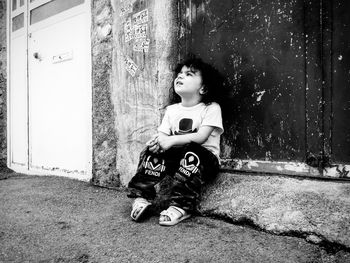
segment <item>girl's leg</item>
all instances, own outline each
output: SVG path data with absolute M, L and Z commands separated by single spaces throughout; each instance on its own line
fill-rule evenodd
M 176 162 L 177 164 L 180 159 L 180 155 L 175 153 L 179 152 L 173 149 L 169 150 L 164 153 L 160 154 L 155 154 L 151 152 L 146 148 L 140 155 L 140 159 L 136 174 L 129 183 L 128 188 L 129 192 L 128 196 L 136 198 L 132 205 L 131 218 L 136 221 L 138 221 L 142 218 L 145 213 L 146 209 L 152 204 L 148 201 L 154 198 L 156 193 L 154 186 L 161 181 L 164 177 L 166 173 L 173 173 L 176 168 L 174 160 L 178 160 Z
M 219 169 L 219 163 L 217 157 L 211 152 L 200 145 L 195 143 L 190 143 L 183 148 L 181 161 L 175 174 L 171 194 L 171 200 L 170 205 L 182 208 L 187 212 L 191 212 L 195 210 L 201 195 L 202 186 L 207 182 L 214 179 L 218 173 Z
M 135 176 L 131 180 L 128 185 L 129 194 L 127 195 L 130 197 L 142 197 L 146 199 L 153 199 L 156 193 L 154 186 L 161 181 L 161 180 L 165 175 L 165 169 L 166 169 L 164 156 L 161 154 L 157 154 L 150 152 L 147 147 L 141 152 L 138 167 Z

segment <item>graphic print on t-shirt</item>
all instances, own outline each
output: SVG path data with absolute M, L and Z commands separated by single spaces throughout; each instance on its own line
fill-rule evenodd
M 197 129 L 194 129 L 193 131 L 193 120 L 188 118 L 184 118 L 179 121 L 178 130 L 179 131 L 175 131 L 175 135 L 180 135 L 192 133 L 197 132 Z

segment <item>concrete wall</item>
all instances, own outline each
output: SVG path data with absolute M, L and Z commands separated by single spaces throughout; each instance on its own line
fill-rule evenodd
M 116 167 L 121 176 L 121 183 L 126 184 L 135 173 L 140 151 L 145 147 L 145 143 L 156 130 L 160 122 L 162 113 L 167 100 L 168 93 L 173 77 L 172 69 L 176 53 L 174 42 L 177 28 L 174 21 L 176 13 L 173 1 L 140 0 L 128 1 L 113 0 L 114 15 L 113 34 L 113 52 L 112 67 L 113 75 L 112 83 L 113 91 L 112 95 L 114 108 L 115 128 L 117 139 Z
M 172 73 L 176 54 L 174 42 L 177 28 L 174 21 L 176 12 L 174 2 L 134 0 L 127 1 L 111 0 L 98 0 L 92 2 L 92 38 L 93 84 L 93 174 L 92 183 L 100 186 L 113 187 L 119 186 L 119 184 L 126 185 L 135 172 L 140 152 L 151 135 L 155 133 L 160 122 L 164 107 L 167 103 L 168 93 L 173 77 Z
M 0 167 L 6 167 L 7 159 L 7 141 L 6 136 L 7 124 L 6 111 L 7 113 L 6 106 L 6 82 L 7 78 L 6 73 L 7 56 L 6 49 L 7 51 L 6 24 L 6 0 L 0 0 Z

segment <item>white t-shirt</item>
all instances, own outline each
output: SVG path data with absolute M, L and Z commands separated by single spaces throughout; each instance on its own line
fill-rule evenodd
M 158 128 L 158 132 L 162 132 L 168 135 L 178 135 L 192 133 L 197 132 L 201 126 L 211 126 L 215 128 L 211 134 L 208 138 L 202 145 L 204 147 L 209 150 L 213 153 L 219 158 L 220 152 L 220 136 L 224 131 L 222 122 L 222 118 L 221 109 L 218 103 L 213 102 L 208 105 L 201 103 L 191 107 L 184 107 L 179 103 L 171 105 L 166 108 L 166 111 L 161 124 Z

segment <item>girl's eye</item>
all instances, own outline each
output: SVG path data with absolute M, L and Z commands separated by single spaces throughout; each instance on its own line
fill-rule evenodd
M 191 76 L 194 74 L 191 72 L 179 72 L 178 74 L 177 72 L 177 77 L 183 74 L 187 76 Z

